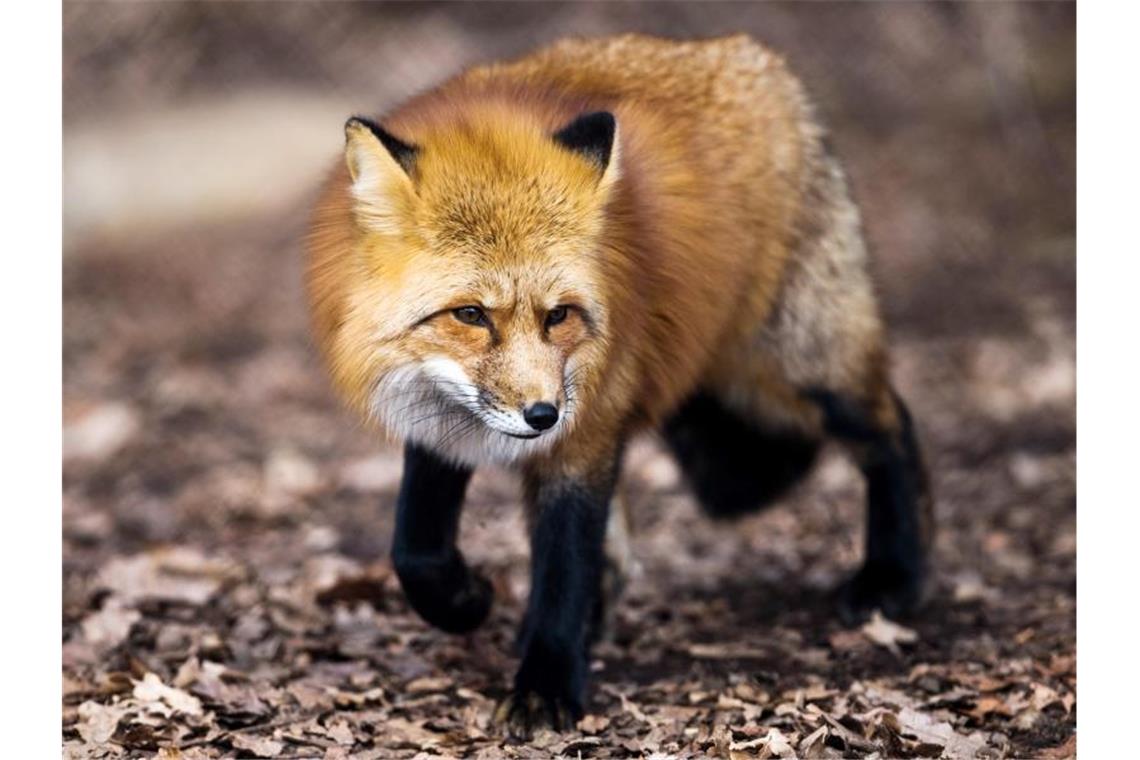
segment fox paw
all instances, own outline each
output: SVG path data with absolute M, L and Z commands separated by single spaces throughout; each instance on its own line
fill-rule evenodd
M 838 595 L 838 609 L 841 620 L 847 625 L 852 625 L 865 621 L 878 608 L 886 617 L 895 619 L 906 618 L 917 610 L 925 599 L 924 573 L 902 568 L 885 568 L 877 566 L 865 565 L 850 579 L 840 587 Z
M 442 563 L 433 558 L 401 557 L 395 567 L 410 606 L 428 623 L 449 633 L 467 633 L 478 627 L 488 616 L 493 600 L 493 587 L 485 577 L 470 569 L 456 556 Z
M 424 600 L 422 608 L 417 606 L 417 611 L 430 623 L 447 632 L 460 634 L 469 632 L 480 626 L 488 616 L 493 601 L 493 591 L 491 583 L 481 575 L 471 572 L 465 584 L 453 590 L 446 596 L 438 596 L 430 601 Z
M 581 714 L 581 709 L 561 698 L 542 695 L 536 692 L 515 690 L 510 693 L 498 704 L 492 718 L 492 724 L 505 728 L 508 734 L 513 738 L 524 741 L 529 740 L 535 731 L 542 728 L 548 728 L 558 731 L 565 731 L 573 728 Z
M 438 611 L 436 625 L 446 631 L 456 633 L 467 633 L 480 626 L 488 616 L 493 600 L 493 587 L 488 579 L 472 571 L 466 585 L 455 592 L 446 601 L 442 610 Z

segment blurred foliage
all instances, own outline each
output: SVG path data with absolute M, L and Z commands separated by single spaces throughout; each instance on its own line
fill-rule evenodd
M 1044 294 L 1068 313 L 1073 304 L 1075 205 L 1075 3 L 496 3 L 244 3 L 78 3 L 64 7 L 65 129 L 71 134 L 97 124 L 114 131 L 120 121 L 193 103 L 234 103 L 260 92 L 286 93 L 303 111 L 305 94 L 331 97 L 353 111 L 380 112 L 473 63 L 513 56 L 560 37 L 637 31 L 678 38 L 745 32 L 783 53 L 812 92 L 848 167 L 885 277 L 888 310 L 932 331 L 956 332 L 980 323 L 989 329 L 1016 328 L 1024 322 L 1024 293 Z M 321 114 L 329 139 L 319 147 L 331 157 L 339 140 L 339 123 Z M 197 155 L 186 146 L 188 166 L 227 162 L 225 155 Z M 111 174 L 132 157 L 113 155 L 98 165 Z M 235 109 L 233 119 L 255 119 L 256 109 Z M 273 122 L 284 127 L 280 109 L 273 111 Z M 965 281 L 969 288 L 946 288 Z

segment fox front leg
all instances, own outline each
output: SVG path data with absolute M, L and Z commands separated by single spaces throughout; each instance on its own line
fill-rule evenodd
M 592 625 L 602 591 L 602 578 L 607 564 L 604 547 L 610 500 L 613 492 L 613 477 L 604 477 L 601 484 L 576 478 L 538 476 L 528 478 L 527 489 L 532 513 L 532 566 L 530 598 L 517 643 L 523 659 L 515 677 L 514 689 L 499 705 L 494 717 L 515 737 L 526 738 L 538 727 L 546 725 L 562 731 L 570 728 L 583 715 Z
M 404 471 L 398 498 L 395 533 L 392 548 L 393 564 L 409 603 L 425 621 L 449 633 L 466 633 L 479 626 L 487 617 L 492 601 L 492 587 L 486 579 L 470 570 L 456 544 L 459 520 L 465 491 L 471 475 L 471 469 L 453 465 L 425 449 L 410 443 L 405 446 Z

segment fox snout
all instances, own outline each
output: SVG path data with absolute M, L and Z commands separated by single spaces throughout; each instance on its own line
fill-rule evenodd
M 562 392 L 551 392 L 544 394 L 515 394 L 487 392 L 483 397 L 488 411 L 494 418 L 509 423 L 510 433 L 518 437 L 535 437 L 555 427 L 563 415 Z
M 538 402 L 526 407 L 523 412 L 524 420 L 533 428 L 538 431 L 544 431 L 554 426 L 557 422 L 559 418 L 559 410 L 555 405 L 545 402 Z

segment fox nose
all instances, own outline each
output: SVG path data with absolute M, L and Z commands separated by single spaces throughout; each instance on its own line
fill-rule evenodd
M 559 415 L 558 409 L 550 403 L 542 402 L 538 402 L 524 409 L 523 414 L 525 421 L 533 428 L 537 430 L 542 431 L 549 429 L 558 421 Z

